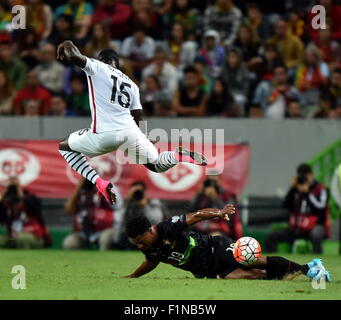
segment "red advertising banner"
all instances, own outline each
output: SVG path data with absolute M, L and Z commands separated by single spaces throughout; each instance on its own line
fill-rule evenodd
M 121 163 L 114 152 L 90 159 L 91 164 L 103 178 L 110 180 L 118 186 L 123 196 L 125 196 L 130 184 L 138 180 L 144 181 L 147 185 L 149 197 L 172 200 L 190 200 L 200 188 L 210 169 L 221 172 L 223 186 L 238 195 L 241 194 L 248 180 L 250 151 L 248 145 L 202 145 L 203 153 L 207 156 L 209 164 L 208 168 L 186 163 L 181 163 L 164 173 L 153 173 L 141 165 Z M 0 140 L 0 194 L 6 185 L 9 177 L 17 176 L 23 186 L 38 196 L 46 198 L 66 198 L 71 195 L 80 178 L 67 164 L 63 157 L 58 153 L 58 141 Z M 165 150 L 169 147 L 167 143 L 159 143 L 160 150 Z M 212 150 L 212 146 L 216 153 L 206 152 L 204 150 Z

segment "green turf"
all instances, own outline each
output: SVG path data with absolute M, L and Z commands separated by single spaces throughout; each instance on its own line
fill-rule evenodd
M 220 280 L 194 279 L 190 273 L 163 264 L 151 273 L 139 279 L 122 279 L 121 276 L 130 273 L 144 259 L 140 252 L 109 252 L 87 251 L 70 252 L 55 250 L 21 251 L 0 250 L 0 299 L 190 299 L 194 300 L 201 299 L 341 299 L 341 257 L 328 255 L 322 258 L 333 276 L 333 283 L 326 283 L 326 289 L 313 289 L 311 283 L 303 276 L 291 281 Z M 11 288 L 12 277 L 11 270 L 14 265 L 23 265 L 26 269 L 27 286 L 26 290 L 15 290 Z M 310 261 L 314 256 L 308 255 L 285 256 L 300 263 Z

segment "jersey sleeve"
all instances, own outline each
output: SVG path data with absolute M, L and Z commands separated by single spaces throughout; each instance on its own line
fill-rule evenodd
M 84 68 L 81 69 L 85 72 L 85 73 L 89 75 L 93 75 L 98 71 L 100 66 L 99 67 L 99 62 L 98 60 L 86 57 L 86 64 Z
M 158 226 L 158 228 L 162 231 L 163 237 L 173 239 L 180 235 L 182 231 L 186 229 L 188 226 L 186 220 L 186 215 L 182 215 L 178 216 L 174 216 L 167 220 L 163 222 L 161 222 Z
M 133 87 L 133 93 L 132 102 L 130 106 L 130 110 L 137 110 L 142 109 L 142 106 L 140 100 L 140 96 L 139 89 L 135 84 Z

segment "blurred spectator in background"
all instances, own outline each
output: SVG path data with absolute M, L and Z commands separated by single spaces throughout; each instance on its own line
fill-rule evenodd
M 238 106 L 240 110 L 240 114 L 244 115 L 244 107 L 247 101 L 247 97 L 249 88 L 250 76 L 249 72 L 243 65 L 242 60 L 241 53 L 238 49 L 233 47 L 226 50 L 225 62 L 223 66 L 222 75 L 225 81 L 225 82 L 229 84 L 229 88 L 235 102 Z
M 11 177 L 8 184 L 0 200 L 0 223 L 6 225 L 7 234 L 4 236 L 0 236 L 0 248 L 37 249 L 50 246 L 51 244 L 51 239 L 44 221 L 42 213 L 41 203 L 40 199 L 22 188 L 17 177 Z
M 237 36 L 237 37 L 233 44 L 233 47 L 238 48 L 240 51 L 242 56 L 242 60 L 244 63 L 246 67 L 249 67 L 252 62 L 253 58 L 258 56 L 259 45 L 258 47 L 258 45 L 253 38 L 252 31 L 250 27 L 246 25 L 242 25 L 239 30 Z
M 130 34 L 131 30 L 131 22 L 133 11 L 131 6 L 120 0 L 100 0 L 99 4 L 96 8 L 93 18 L 92 22 L 96 24 L 101 23 L 109 27 L 110 33 L 112 39 L 118 39 L 122 40 Z
M 74 30 L 73 18 L 71 14 L 61 14 L 56 18 L 54 30 L 51 35 L 47 38 L 47 42 L 51 43 L 56 47 L 61 43 L 67 40 L 69 40 L 74 41 L 77 46 L 78 42 L 74 39 L 73 28 Z
M 247 16 L 245 20 L 245 24 L 251 28 L 252 34 L 252 38 L 255 43 L 262 43 L 266 42 L 271 35 L 272 33 L 272 27 L 268 20 L 267 19 L 263 14 L 261 8 L 256 4 L 249 4 L 247 12 Z
M 42 0 L 27 0 L 26 5 L 27 25 L 34 33 L 38 40 L 42 40 L 46 39 L 51 34 L 53 23 L 53 15 L 50 6 Z
M 220 44 L 220 37 L 218 32 L 214 30 L 209 30 L 205 32 L 203 39 L 203 44 L 198 53 L 200 57 L 204 58 L 205 64 L 205 68 L 208 75 L 213 78 L 217 77 L 221 72 L 224 61 L 225 52 L 224 48 Z
M 141 95 L 141 102 L 143 106 L 143 111 L 145 116 L 151 116 L 155 114 L 156 108 L 156 103 L 161 100 L 166 101 L 171 101 L 171 97 L 170 93 L 166 91 L 162 91 L 161 85 L 157 76 L 155 75 L 148 75 L 144 80 L 142 84 L 142 90 L 140 91 Z
M 132 20 L 134 24 L 143 26 L 147 34 L 154 39 L 160 39 L 163 33 L 162 27 L 159 26 L 162 26 L 160 18 L 151 1 L 152 0 L 132 0 L 133 16 Z
M 191 202 L 191 211 L 197 211 L 206 208 L 211 208 L 222 209 L 226 203 L 229 203 L 237 205 L 236 196 L 221 186 L 221 176 L 214 174 L 212 175 L 208 175 L 206 180 L 204 181 L 200 191 L 193 199 Z M 199 231 L 216 235 L 224 235 L 236 240 L 243 236 L 243 230 L 238 209 L 236 208 L 235 214 L 231 216 L 231 220 L 227 221 L 219 219 L 208 220 L 199 222 L 195 226 Z
M 66 213 L 72 216 L 73 226 L 73 232 L 64 239 L 63 244 L 63 249 L 82 249 L 89 248 L 90 244 L 95 244 L 101 250 L 108 250 L 112 247 L 114 240 L 114 231 L 115 213 L 123 203 L 118 190 L 115 191 L 116 197 L 116 205 L 113 207 L 102 197 L 97 193 L 96 186 L 89 181 L 82 178 L 79 183 L 73 195 L 68 200 L 65 205 L 65 209 Z
M 139 27 L 134 30 L 134 34 L 124 40 L 121 49 L 121 54 L 124 59 L 124 64 L 125 68 L 131 68 L 133 72 L 133 76 L 137 81 L 141 81 L 141 75 L 142 69 L 146 67 L 151 61 L 154 55 L 155 47 L 155 41 L 150 36 L 146 35 L 145 28 Z
M 197 47 L 197 43 L 194 41 L 188 39 L 183 25 L 179 23 L 176 23 L 171 26 L 171 31 L 169 36 L 166 42 L 166 50 L 168 53 L 168 59 L 170 63 L 171 63 L 181 71 L 183 68 L 185 66 L 192 63 L 196 55 Z
M 327 84 L 327 79 L 329 76 L 329 69 L 327 64 L 321 60 L 319 49 L 313 45 L 306 48 L 305 53 L 304 63 L 298 67 L 295 73 L 295 85 L 301 93 L 305 100 L 307 106 L 317 106 L 319 102 L 320 94 L 320 90 L 324 90 Z
M 10 7 L 5 1 L 1 1 L 0 4 L 0 32 L 8 30 L 10 25 L 11 25 L 12 19 L 13 17 L 11 13 Z
M 305 22 L 303 18 L 302 20 L 301 14 L 299 9 L 295 8 L 290 8 L 288 12 L 288 27 L 291 33 L 295 36 L 299 38 L 303 41 L 304 41 L 305 35 Z
M 341 119 L 341 101 L 335 108 L 329 111 L 328 116 L 331 119 Z
M 155 51 L 155 55 L 152 63 L 147 66 L 147 67 L 143 69 L 142 78 L 144 79 L 150 75 L 155 75 L 158 79 L 160 83 L 162 90 L 170 94 L 174 94 L 177 89 L 178 85 L 178 81 L 176 68 L 169 62 L 166 51 L 161 47 L 157 47 Z
M 199 34 L 201 18 L 200 13 L 197 8 L 193 7 L 190 3 L 190 0 L 175 0 L 174 7 L 171 13 L 170 24 L 179 23 L 184 26 L 185 30 L 187 34 L 193 34 L 191 35 Z
M 330 110 L 334 108 L 340 103 L 341 99 L 341 69 L 337 68 L 332 71 L 329 83 L 328 84 L 326 89 L 322 91 L 321 98 L 322 102 L 321 104 L 323 105 L 326 110 Z
M 24 101 L 24 116 L 29 117 L 39 117 L 40 115 L 39 113 L 41 101 L 33 99 L 29 99 L 29 100 Z
M 64 79 L 65 67 L 61 63 L 56 60 L 56 49 L 54 45 L 49 43 L 45 43 L 41 48 L 40 53 L 41 53 L 40 58 L 40 64 L 33 70 L 38 74 L 39 84 L 53 93 L 61 93 L 64 87 Z
M 302 107 L 299 100 L 295 99 L 290 99 L 287 105 L 286 116 L 286 118 L 294 119 L 303 118 L 303 112 Z
M 324 61 L 329 64 L 331 68 L 335 66 L 339 66 L 341 59 L 341 51 L 340 44 L 336 41 L 332 39 L 332 35 L 331 30 L 329 25 L 327 25 L 325 29 L 323 29 L 319 30 L 318 37 L 314 42 L 310 42 L 310 44 L 315 44 L 320 51 L 321 56 L 323 61 Z
M 174 115 L 172 109 L 172 102 L 169 95 L 164 93 L 160 93 L 155 96 L 154 113 L 155 116 L 162 117 L 167 117 L 172 116 Z
M 72 111 L 67 109 L 67 104 L 63 96 L 61 95 L 54 95 L 51 99 L 51 111 L 47 114 L 50 116 L 62 117 L 71 116 L 75 116 L 76 114 Z
M 200 56 L 197 56 L 194 60 L 194 61 L 193 65 L 197 72 L 198 79 L 199 83 L 199 88 L 208 94 L 212 89 L 212 85 L 213 79 L 208 73 L 206 62 L 204 58 Z
M 296 99 L 300 101 L 301 105 L 304 105 L 304 101 L 302 97 L 299 93 L 297 89 L 289 84 L 288 79 L 288 74 L 286 66 L 276 66 L 274 70 L 274 76 L 272 81 L 262 81 L 256 88 L 253 100 L 253 105 L 259 105 L 267 118 L 276 119 L 283 119 L 287 108 L 287 104 L 290 99 Z
M 39 100 L 39 115 L 46 115 L 50 109 L 51 95 L 49 91 L 40 86 L 38 80 L 38 74 L 34 71 L 30 71 L 27 75 L 27 81 L 25 87 L 18 91 L 14 99 L 13 106 L 13 112 L 17 115 L 23 115 L 25 111 L 24 106 L 25 101 L 30 100 Z
M 319 119 L 324 118 L 328 118 L 331 111 L 331 110 L 327 105 L 323 99 L 321 99 L 320 102 L 320 104 L 318 108 L 314 110 L 312 114 L 312 118 Z
M 197 70 L 193 66 L 189 66 L 184 69 L 184 76 L 183 85 L 179 88 L 174 97 L 173 102 L 173 111 L 179 116 L 202 116 L 205 114 L 207 102 L 207 95 L 205 91 L 199 87 L 199 78 Z
M 85 54 L 89 57 L 97 58 L 100 51 L 106 49 L 113 49 L 117 51 L 115 47 L 110 43 L 110 38 L 111 40 L 109 29 L 107 25 L 103 23 L 96 23 L 93 27 L 92 37 L 90 41 L 91 42 L 88 42 L 85 48 Z
M 0 115 L 6 115 L 11 114 L 12 110 L 12 103 L 14 95 L 14 89 L 12 85 L 11 81 L 6 73 L 2 71 L 0 71 Z
M 83 39 L 87 36 L 92 20 L 93 9 L 92 4 L 83 0 L 69 0 L 66 4 L 58 6 L 54 13 L 54 19 L 58 19 L 60 15 L 64 14 L 72 16 L 73 20 L 73 24 L 75 28 L 74 36 L 78 39 Z
M 296 36 L 292 34 L 289 28 L 287 21 L 283 19 L 279 19 L 275 24 L 275 32 L 274 36 L 269 39 L 268 42 L 276 45 L 278 50 L 281 54 L 285 62 L 286 66 L 290 69 L 298 66 L 303 61 L 304 53 L 304 46 L 301 40 Z
M 25 84 L 26 76 L 27 69 L 25 64 L 20 60 L 15 57 L 14 45 L 10 36 L 9 35 L 5 35 L 0 37 L 0 70 L 6 73 L 9 77 L 12 82 L 15 89 L 18 90 L 22 88 Z
M 122 219 L 120 243 L 121 247 L 126 248 L 135 248 L 130 243 L 125 233 L 125 229 L 126 223 L 135 217 L 141 215 L 147 217 L 149 221 L 153 224 L 157 224 L 164 220 L 167 216 L 167 212 L 165 207 L 159 199 L 148 199 L 147 194 L 147 188 L 144 182 L 140 181 L 135 181 L 137 182 L 132 183 L 128 191 L 125 205 Z
M 276 67 L 280 65 L 284 65 L 284 62 L 275 44 L 265 44 L 264 49 L 264 53 L 259 57 L 253 58 L 250 62 L 250 70 L 256 73 L 257 77 L 257 82 L 263 80 L 272 80 L 274 75 L 274 71 Z
M 307 164 L 300 164 L 297 169 L 297 175 L 292 180 L 292 185 L 285 198 L 284 202 L 284 206 L 289 212 L 289 227 L 285 229 L 271 233 L 267 238 L 265 242 L 265 252 L 275 252 L 278 242 L 288 242 L 292 245 L 295 240 L 301 238 L 310 240 L 312 244 L 314 253 L 322 254 L 322 240 L 330 236 L 330 221 L 328 203 L 328 192 L 326 187 L 315 180 L 311 167 Z
M 167 16 L 171 10 L 173 5 L 173 1 L 175 0 L 151 0 L 152 5 L 154 9 L 160 16 L 164 16 L 163 15 Z
M 228 86 L 222 78 L 216 78 L 213 83 L 212 91 L 209 97 L 207 102 L 206 113 L 207 116 L 216 116 L 237 117 L 239 114 L 239 109 L 235 106 L 233 97 L 229 90 Z
M 161 92 L 161 86 L 157 76 L 153 75 L 150 75 L 146 77 L 141 85 L 142 89 L 140 92 L 140 97 L 141 103 L 143 107 L 143 112 L 145 116 L 150 116 L 154 114 L 155 102 L 155 96 L 159 93 Z
M 68 106 L 68 110 L 73 113 L 79 116 L 86 116 L 90 115 L 90 111 L 89 96 L 86 90 L 86 87 L 84 83 L 84 76 L 76 74 L 71 77 L 71 84 L 70 86 L 71 90 L 70 94 L 66 94 L 65 98 Z
M 215 4 L 208 6 L 204 13 L 204 31 L 213 29 L 217 31 L 220 35 L 221 40 L 223 45 L 227 46 L 231 45 L 235 39 L 241 23 L 242 23 L 242 14 L 239 8 L 237 8 L 232 0 L 216 0 Z
M 29 70 L 31 70 L 38 65 L 40 57 L 40 52 L 38 46 L 38 38 L 32 30 L 28 29 L 24 29 L 16 32 L 17 46 L 17 50 L 19 58 L 25 63 Z

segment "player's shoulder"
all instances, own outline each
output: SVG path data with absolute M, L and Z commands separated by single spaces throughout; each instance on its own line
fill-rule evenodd
M 185 216 L 183 215 L 175 215 L 161 222 L 156 226 L 161 229 L 166 229 L 170 227 L 171 227 L 176 224 L 183 223 L 185 222 Z

